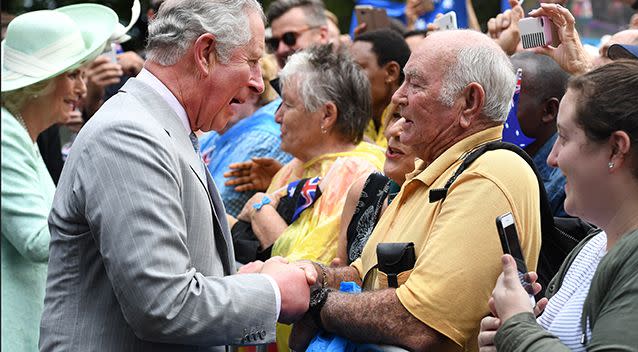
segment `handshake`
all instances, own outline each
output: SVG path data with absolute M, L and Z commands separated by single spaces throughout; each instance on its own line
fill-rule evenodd
M 246 264 L 239 269 L 239 274 L 258 273 L 264 274 L 270 276 L 277 284 L 279 288 L 281 297 L 281 308 L 279 318 L 279 322 L 288 324 L 293 323 L 301 319 L 308 310 L 310 302 L 310 293 L 323 285 L 323 278 L 318 278 L 318 272 L 314 264 L 309 261 L 301 261 L 290 264 L 286 258 L 276 256 L 269 259 L 265 262 L 257 261 Z

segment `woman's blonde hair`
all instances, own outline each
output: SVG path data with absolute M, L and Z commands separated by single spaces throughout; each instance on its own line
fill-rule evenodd
M 53 81 L 57 76 L 14 90 L 2 93 L 2 106 L 14 115 L 18 115 L 23 108 L 32 100 L 42 95 L 50 93 L 54 88 Z

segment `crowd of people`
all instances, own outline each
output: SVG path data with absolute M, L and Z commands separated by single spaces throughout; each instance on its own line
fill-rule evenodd
M 339 32 L 337 19 L 320 0 L 274 0 L 265 11 L 257 0 L 152 0 L 145 52 L 113 52 L 125 38 L 116 12 L 99 4 L 78 4 L 12 16 L 2 41 L 2 351 L 222 351 L 231 346 L 268 345 L 273 351 L 330 350 L 495 351 L 638 351 L 638 90 L 638 28 L 616 32 L 594 56 L 581 42 L 573 14 L 560 2 L 543 2 L 527 17 L 545 17 L 555 25 L 560 45 L 522 49 L 519 23 L 526 15 L 518 0 L 508 0 L 509 9 L 489 20 L 487 33 L 481 33 L 474 15 L 466 20 L 471 29 L 446 30 L 414 24 L 436 13 L 439 2 L 409 0 L 404 7 L 407 26 L 396 21 L 388 28 L 369 30 L 359 23 L 352 38 Z M 512 214 L 519 251 L 507 252 L 494 221 L 507 212 Z M 60 144 L 60 126 L 75 132 L 67 145 Z M 559 250 L 552 237 L 559 233 L 570 241 Z M 567 221 L 578 224 L 573 233 L 560 228 Z M 518 272 L 519 261 L 524 261 L 530 272 Z

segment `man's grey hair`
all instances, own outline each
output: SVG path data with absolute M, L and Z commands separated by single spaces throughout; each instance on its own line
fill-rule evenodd
M 306 17 L 306 24 L 311 27 L 327 25 L 327 18 L 325 14 L 325 6 L 321 0 L 278 0 L 271 3 L 267 12 L 267 17 L 268 23 L 272 25 L 272 22 L 293 8 L 301 7 Z
M 356 144 L 362 140 L 364 131 L 372 114 L 370 84 L 366 75 L 347 53 L 342 50 L 335 53 L 330 43 L 325 45 L 315 46 L 293 54 L 279 75 L 283 95 L 288 88 L 297 91 L 305 109 L 309 112 L 315 112 L 328 102 L 333 102 L 337 108 L 336 130 L 348 140 Z
M 473 82 L 480 84 L 485 92 L 485 104 L 483 108 L 483 114 L 492 121 L 499 122 L 504 122 L 508 115 L 516 82 L 516 77 L 511 63 L 506 54 L 497 47 L 483 46 L 469 46 L 458 49 L 455 54 L 456 62 L 448 66 L 443 76 L 443 81 L 440 93 L 440 101 L 445 105 L 451 107 L 458 96 L 466 86 Z
M 265 20 L 261 5 L 255 0 L 167 0 L 162 5 L 155 19 L 150 23 L 147 46 L 147 59 L 165 66 L 173 65 L 180 59 L 199 36 L 205 33 L 212 33 L 216 39 L 216 54 L 221 63 L 227 63 L 233 50 L 249 43 L 251 39 L 251 32 L 247 30 L 249 26 L 248 15 L 253 12 L 258 14 Z

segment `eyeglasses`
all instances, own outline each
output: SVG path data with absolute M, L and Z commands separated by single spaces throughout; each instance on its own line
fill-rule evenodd
M 268 49 L 272 52 L 276 52 L 279 46 L 279 42 L 282 41 L 288 46 L 291 47 L 295 45 L 298 37 L 303 33 L 309 30 L 314 29 L 320 26 L 313 26 L 297 31 L 290 31 L 285 33 L 280 37 L 272 37 L 265 40 Z

